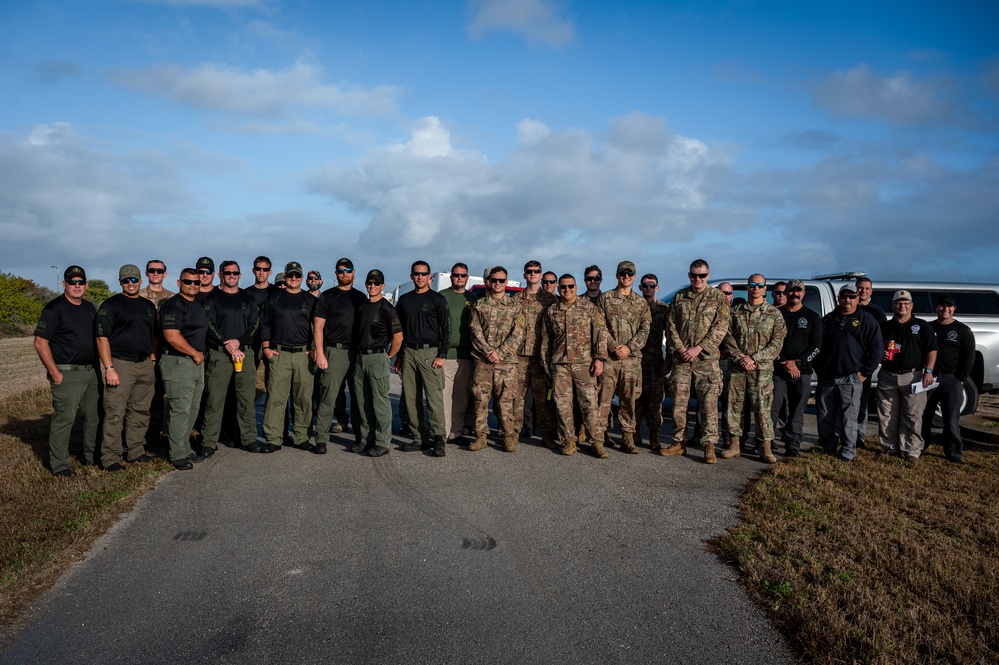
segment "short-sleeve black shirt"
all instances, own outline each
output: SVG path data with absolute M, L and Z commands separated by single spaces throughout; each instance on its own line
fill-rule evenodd
M 352 344 L 355 313 L 356 308 L 368 301 L 367 297 L 357 289 L 344 290 L 334 287 L 323 292 L 318 299 L 313 315 L 314 318 L 321 318 L 325 320 L 323 332 L 323 341 L 325 345 L 342 344 Z
M 162 304 L 159 310 L 160 323 L 161 331 L 172 330 L 178 330 L 190 346 L 200 353 L 205 353 L 207 349 L 206 341 L 208 329 L 208 319 L 201 305 L 195 301 L 188 301 L 181 294 L 177 294 Z M 167 341 L 164 334 L 162 342 L 164 350 L 169 350 L 178 353 Z
M 261 322 L 261 342 L 269 341 L 272 348 L 276 344 L 291 346 L 311 346 L 312 334 L 312 317 L 317 298 L 304 290 L 294 293 L 284 290 L 279 290 L 265 301 Z
M 153 341 L 157 333 L 157 308 L 151 301 L 141 297 L 132 297 L 119 293 L 103 302 L 97 312 L 96 319 L 96 337 L 107 337 L 112 357 L 124 356 L 143 357 L 151 355 L 153 347 Z
M 55 364 L 89 365 L 94 363 L 96 358 L 96 345 L 94 333 L 94 322 L 96 315 L 96 309 L 93 304 L 85 300 L 79 305 L 74 305 L 63 294 L 49 302 L 43 310 L 33 335 L 48 341 Z
M 354 321 L 355 331 L 354 336 L 357 348 L 362 350 L 377 349 L 387 349 L 394 334 L 402 332 L 400 320 L 395 308 L 383 298 L 375 302 L 366 301 L 357 308 Z
M 242 347 L 251 343 L 256 335 L 259 317 L 259 308 L 251 296 L 242 291 L 230 294 L 218 288 L 201 304 L 209 321 L 209 339 L 213 344 L 222 345 L 226 340 L 237 339 Z
M 421 293 L 410 291 L 400 296 L 396 307 L 403 329 L 406 344 L 430 344 L 438 346 L 438 357 L 446 358 L 450 343 L 450 315 L 447 300 L 439 293 L 432 290 Z
M 927 353 L 937 349 L 936 335 L 931 325 L 926 321 L 913 316 L 903 324 L 892 318 L 882 325 L 882 335 L 886 349 L 889 342 L 894 340 L 899 348 L 892 360 L 882 360 L 882 367 L 890 372 L 898 373 L 924 367 Z

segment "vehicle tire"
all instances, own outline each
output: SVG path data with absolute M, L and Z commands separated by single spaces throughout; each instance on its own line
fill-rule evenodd
M 961 411 L 961 415 L 971 415 L 977 411 L 979 395 L 977 387 L 973 380 L 969 377 L 964 380 L 963 384 L 964 390 L 962 407 Z

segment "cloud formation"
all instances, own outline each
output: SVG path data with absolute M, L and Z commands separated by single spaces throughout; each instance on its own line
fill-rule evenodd
M 838 70 L 822 81 L 814 90 L 814 99 L 817 105 L 845 117 L 873 118 L 895 123 L 916 123 L 936 121 L 948 116 L 952 110 L 950 105 L 941 99 L 935 86 L 930 81 L 917 79 L 911 72 L 903 71 L 890 76 L 878 75 L 865 64 L 861 64 L 847 71 Z
M 180 103 L 206 109 L 269 117 L 281 116 L 299 108 L 319 108 L 350 116 L 387 115 L 396 112 L 402 89 L 396 86 L 380 85 L 368 88 L 355 85 L 323 83 L 323 69 L 300 59 L 292 66 L 283 70 L 258 69 L 250 71 L 215 63 L 204 63 L 193 69 L 186 69 L 176 66 L 160 65 L 138 70 L 120 70 L 114 77 L 119 84 L 169 98 Z
M 542 44 L 557 48 L 570 43 L 574 35 L 574 23 L 560 14 L 560 5 L 552 0 L 471 0 L 470 5 L 475 12 L 468 29 L 469 35 L 475 39 L 480 39 L 490 32 L 499 31 L 507 31 L 518 35 L 531 44 Z

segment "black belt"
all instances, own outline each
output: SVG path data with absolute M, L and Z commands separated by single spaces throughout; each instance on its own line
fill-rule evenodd
M 134 356 L 119 354 L 112 354 L 113 359 L 136 363 L 142 362 L 149 359 L 149 355 L 141 356 Z
M 378 353 L 385 353 L 385 348 L 376 348 L 374 349 L 360 349 L 356 352 L 361 355 L 370 355 Z
M 184 358 L 189 358 L 193 359 L 193 357 L 187 354 L 181 353 L 173 349 L 169 348 L 165 348 L 161 350 L 161 356 L 174 356 Z
M 885 368 L 886 370 L 895 374 L 902 374 L 917 371 L 923 369 L 920 367 L 912 367 L 914 368 L 902 369 L 897 370 L 889 368 Z
M 348 343 L 344 344 L 345 343 L 328 343 L 325 347 L 330 348 L 344 350 L 350 350 L 352 346 Z
M 280 344 L 275 344 L 272 348 L 279 351 L 293 353 L 303 352 L 308 350 L 308 346 L 288 346 Z
M 436 343 L 424 343 L 420 344 L 416 343 L 404 343 L 403 345 L 405 348 L 417 350 L 421 349 L 436 348 L 440 345 Z
M 62 364 L 57 364 L 56 367 L 61 371 L 94 371 L 94 365 Z

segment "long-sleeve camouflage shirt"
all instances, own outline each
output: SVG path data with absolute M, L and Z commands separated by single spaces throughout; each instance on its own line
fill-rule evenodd
M 633 291 L 623 295 L 616 289 L 601 293 L 597 305 L 604 315 L 609 336 L 608 347 L 610 351 L 620 345 L 625 345 L 631 350 L 631 357 L 639 357 L 639 353 L 644 347 L 648 339 L 651 321 L 650 311 L 647 303 L 642 296 Z
M 572 304 L 565 304 L 561 300 L 545 310 L 541 344 L 541 352 L 547 367 L 562 364 L 589 364 L 596 358 L 607 359 L 607 333 L 603 313 L 585 297 L 578 297 Z
M 642 359 L 643 365 L 650 365 L 658 368 L 664 359 L 663 354 L 663 342 L 665 335 L 669 306 L 657 299 L 648 305 L 650 313 L 650 326 L 648 339 L 642 351 Z
M 541 289 L 535 294 L 529 294 L 526 290 L 519 292 L 513 296 L 514 301 L 518 303 L 524 316 L 526 329 L 524 339 L 518 351 L 518 356 L 532 357 L 538 354 L 541 348 L 541 340 L 543 325 L 543 311 L 558 301 L 555 295 Z
M 667 320 L 667 338 L 668 348 L 671 353 L 678 353 L 681 349 L 696 346 L 702 346 L 701 359 L 719 359 L 719 347 L 729 329 L 730 310 L 727 297 L 715 288 L 709 286 L 699 294 L 695 294 L 689 287 L 681 290 L 673 298 Z
M 486 360 L 490 351 L 496 351 L 500 357 L 499 363 L 517 363 L 517 350 L 522 344 L 526 330 L 524 318 L 519 304 L 509 297 L 495 298 L 487 296 L 476 301 L 472 306 L 469 328 L 472 340 L 472 356 L 478 360 Z
M 765 301 L 759 305 L 753 306 L 745 302 L 739 304 L 732 308 L 729 333 L 723 339 L 722 350 L 725 355 L 735 361 L 747 356 L 757 363 L 759 369 L 772 371 L 774 361 L 780 353 L 787 330 L 783 316 L 777 308 Z

